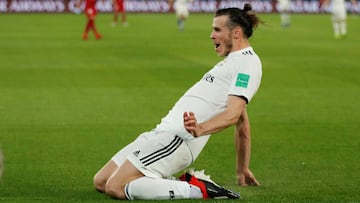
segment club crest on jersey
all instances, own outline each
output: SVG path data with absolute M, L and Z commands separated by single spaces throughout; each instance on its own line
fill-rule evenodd
M 202 79 L 205 81 L 212 83 L 214 82 L 215 78 L 216 77 L 210 74 L 208 72 Z
M 239 73 L 237 77 L 237 79 L 235 85 L 235 86 L 240 87 L 247 88 L 248 86 L 249 81 L 250 77 L 251 76 L 246 74 L 240 73 Z

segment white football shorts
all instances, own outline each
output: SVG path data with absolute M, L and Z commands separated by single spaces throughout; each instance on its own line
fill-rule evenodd
M 167 178 L 178 172 L 182 171 L 191 164 L 197 157 L 209 139 L 209 136 L 203 136 L 185 141 L 181 138 L 168 132 L 161 132 L 152 131 L 143 133 L 134 141 L 114 155 L 111 160 L 115 162 L 119 166 L 127 159 L 140 171 L 147 177 L 156 178 Z
M 187 7 L 185 6 L 179 6 L 174 10 L 176 10 L 176 14 L 178 17 L 182 17 L 187 18 L 189 15 L 189 11 Z

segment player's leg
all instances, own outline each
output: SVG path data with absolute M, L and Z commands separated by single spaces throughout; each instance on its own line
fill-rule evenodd
M 118 4 L 116 1 L 113 6 L 113 24 L 111 25 L 116 26 L 118 22 L 119 8 Z
M 144 176 L 134 165 L 127 160 L 126 160 L 107 181 L 105 187 L 105 193 L 114 198 L 121 199 L 126 199 L 126 196 L 124 191 L 125 185 L 132 181 Z
M 339 20 L 337 14 L 338 13 L 333 13 L 332 18 L 332 22 L 334 33 L 334 37 L 336 38 L 340 38 L 340 27 Z
M 112 11 L 114 12 L 113 17 L 113 26 L 116 26 L 118 22 L 118 11 L 116 10 Z
M 345 37 L 347 33 L 347 27 L 346 20 L 343 20 L 341 21 L 339 27 L 340 25 L 340 35 L 343 37 Z
M 333 12 L 332 17 L 332 21 L 333 25 L 334 33 L 335 38 L 338 38 L 345 37 L 347 32 L 346 21 L 347 13 L 346 15 L 346 10 L 339 9 L 335 9 Z
M 133 142 L 120 151 L 98 172 L 94 178 L 94 184 L 97 189 L 105 192 L 112 197 L 122 199 L 172 199 L 195 198 L 202 198 L 201 190 L 197 187 L 183 181 L 164 179 L 162 177 L 168 177 L 174 173 L 182 170 L 191 164 L 192 160 L 196 158 L 207 141 L 208 136 L 198 139 L 194 139 L 190 141 L 184 141 L 177 136 L 173 136 L 168 134 L 163 134 L 159 135 L 152 131 L 142 134 Z M 127 153 L 131 162 L 123 158 Z M 117 166 L 121 166 L 117 169 L 115 169 Z M 115 168 L 114 174 L 112 172 Z
M 342 10 L 340 14 L 340 20 L 339 24 L 340 28 L 340 33 L 341 37 L 345 37 L 347 33 L 347 23 L 346 25 L 347 14 L 346 10 Z
M 101 39 L 102 37 L 102 35 L 97 31 L 95 23 L 96 16 L 96 12 L 95 12 L 92 19 L 93 19 L 93 24 L 92 29 L 94 33 L 96 39 Z
M 154 200 L 154 199 L 158 200 L 179 199 L 201 199 L 203 196 L 200 188 L 192 185 L 185 181 L 173 180 L 168 179 L 156 178 L 156 179 L 144 176 L 135 180 L 131 182 L 125 186 L 125 192 L 127 199 L 134 200 L 139 199 L 146 200 Z
M 122 190 L 122 191 L 116 194 L 109 193 L 114 197 L 124 198 L 124 188 L 126 191 L 126 195 L 128 199 L 177 199 L 190 198 L 191 190 L 191 186 L 187 183 L 183 181 L 171 180 L 166 178 L 184 169 L 192 163 L 193 157 L 189 148 L 185 141 L 180 137 L 164 132 L 160 132 L 153 135 L 133 152 L 128 155 L 127 160 L 117 171 L 115 175 L 110 178 L 106 185 L 110 185 L 117 184 L 113 186 L 115 191 Z M 201 198 L 201 192 L 197 189 L 199 195 L 197 196 Z M 119 181 L 122 184 L 119 186 Z
M 283 1 L 279 1 L 279 9 L 278 7 L 280 14 L 281 26 L 284 27 L 289 27 L 290 25 L 290 5 L 288 1 L 287 1 L 281 0 Z
M 95 29 L 95 25 L 94 22 L 96 13 L 94 9 L 90 8 L 88 8 L 87 10 L 86 8 L 85 15 L 86 13 L 87 22 L 83 35 L 83 39 L 86 40 L 88 39 L 88 34 L 90 30 L 94 30 Z
M 289 12 L 285 11 L 280 14 L 281 16 L 281 25 L 284 27 L 289 27 L 290 25 L 290 16 Z
M 182 6 L 178 6 L 176 9 L 177 23 L 179 31 L 183 31 L 185 26 L 185 21 L 187 16 L 186 14 L 187 8 Z
M 101 39 L 102 37 L 98 31 L 97 30 L 95 25 L 95 21 L 97 13 L 96 9 L 89 8 L 89 10 L 88 8 L 86 12 L 88 19 L 88 24 L 86 32 L 87 33 L 90 31 L 88 30 L 92 30 L 94 34 L 96 39 Z
M 138 136 L 134 141 L 130 143 L 120 150 L 98 171 L 94 177 L 93 181 L 95 189 L 101 192 L 105 192 L 105 187 L 106 183 L 109 179 L 125 161 L 127 156 L 135 150 L 137 146 L 141 145 L 144 142 L 150 137 L 153 136 L 153 132 L 145 132 Z
M 190 163 L 196 159 L 207 142 L 210 136 L 203 136 L 198 138 L 184 141 L 178 147 L 172 154 L 165 158 L 155 162 L 154 164 L 150 164 L 147 168 L 142 171 L 152 177 L 147 177 L 145 176 L 132 181 L 125 186 L 125 193 L 128 199 L 194 199 L 204 198 L 202 191 L 199 187 L 185 181 L 181 181 L 161 178 L 157 177 L 160 173 L 163 176 L 168 177 L 170 173 L 174 173 L 182 170 L 187 167 Z M 176 144 L 169 145 L 163 149 L 174 149 Z M 143 158 L 141 160 L 150 161 L 149 159 Z M 134 159 L 133 155 L 130 155 L 130 159 Z M 161 140 L 167 139 L 159 136 Z M 176 136 L 174 140 L 180 141 Z M 158 151 L 158 154 L 162 153 L 165 151 Z M 155 155 L 152 160 L 155 160 Z
M 134 165 L 129 161 L 125 161 L 123 165 L 110 178 L 106 184 L 106 188 L 105 190 L 107 194 L 114 198 L 121 199 L 127 199 L 132 200 L 136 199 L 149 200 L 176 199 L 203 198 L 200 188 L 191 185 L 185 181 L 172 180 L 168 179 L 158 178 L 152 178 L 144 176 L 140 171 L 136 169 Z
M 95 189 L 100 192 L 105 192 L 105 187 L 106 183 L 111 176 L 113 175 L 118 168 L 117 164 L 112 160 L 109 160 L 103 168 L 102 168 L 98 171 L 94 177 L 94 181 L 93 179 Z
M 122 24 L 124 27 L 128 26 L 128 24 L 126 18 L 126 13 L 124 9 L 121 11 L 121 14 Z
M 90 16 L 88 15 L 88 11 L 86 10 L 85 12 L 87 21 L 84 32 L 83 31 L 83 36 L 82 36 L 84 40 L 87 40 L 88 38 L 88 32 L 90 31 L 92 24 Z
M 127 26 L 126 15 L 124 4 L 124 1 L 122 0 L 117 0 L 118 6 L 118 14 L 122 13 L 121 14 L 121 22 L 124 27 Z

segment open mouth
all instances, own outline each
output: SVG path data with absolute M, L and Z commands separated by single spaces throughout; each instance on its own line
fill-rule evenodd
M 215 44 L 215 48 L 218 48 L 220 45 L 221 44 Z

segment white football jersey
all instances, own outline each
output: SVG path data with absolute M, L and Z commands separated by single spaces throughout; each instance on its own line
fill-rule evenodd
M 203 122 L 224 111 L 227 105 L 227 100 L 229 95 L 239 96 L 244 97 L 249 103 L 257 91 L 260 85 L 262 74 L 262 65 L 260 59 L 251 47 L 249 47 L 244 49 L 231 53 L 223 60 L 217 64 L 210 70 L 183 95 L 169 112 L 154 129 L 157 131 L 164 131 L 171 132 L 185 139 L 193 139 L 192 135 L 188 133 L 184 127 L 183 120 L 183 112 L 194 112 L 198 123 Z

